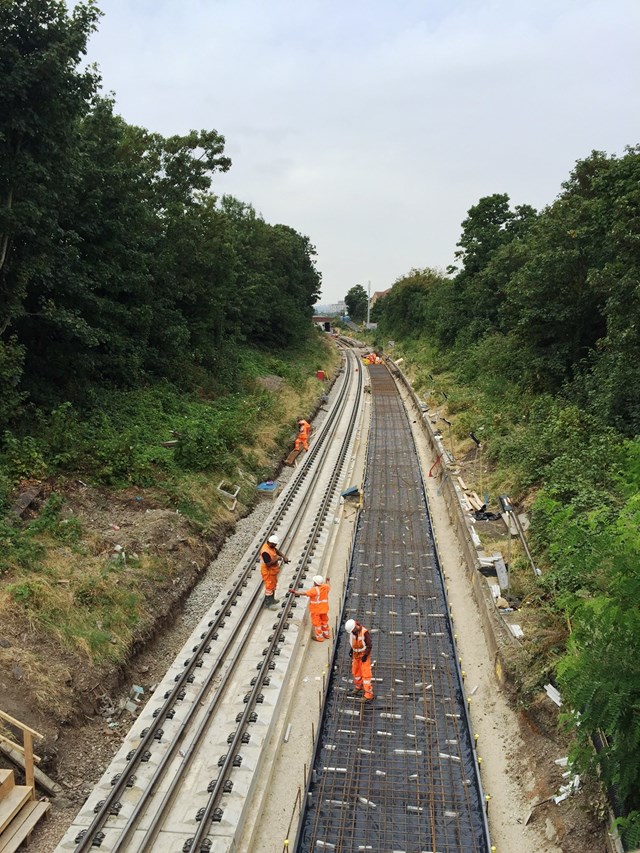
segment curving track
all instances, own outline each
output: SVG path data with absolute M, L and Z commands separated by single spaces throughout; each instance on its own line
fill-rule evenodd
M 362 404 L 362 372 L 354 369 L 358 361 L 352 352 L 346 351 L 336 399 L 303 461 L 259 536 L 254 541 L 229 588 L 213 613 L 205 618 L 145 708 L 113 762 L 58 847 L 58 853 L 81 853 L 98 848 L 107 851 L 222 851 L 234 849 L 246 804 L 255 793 L 261 768 L 262 746 L 267 743 L 293 659 L 304 610 L 295 599 L 284 597 L 277 613 L 264 610 L 258 559 L 259 546 L 270 533 L 277 531 L 289 556 L 297 558 L 294 569 L 281 571 L 280 590 L 301 582 L 317 562 L 330 533 L 328 516 L 335 511 Z

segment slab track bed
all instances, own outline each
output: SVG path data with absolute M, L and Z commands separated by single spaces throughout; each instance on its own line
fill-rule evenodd
M 295 849 L 299 851 L 377 851 L 451 853 L 489 853 L 490 844 L 485 807 L 446 592 L 417 455 L 407 414 L 392 377 L 384 366 L 370 366 L 373 406 L 363 504 L 355 540 L 343 618 L 356 618 L 372 631 L 375 699 L 368 704 L 350 695 L 351 681 L 347 634 L 340 632 L 328 689 L 324 718 Z

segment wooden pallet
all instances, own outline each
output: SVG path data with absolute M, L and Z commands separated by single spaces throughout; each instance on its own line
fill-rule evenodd
M 34 791 L 30 785 L 16 785 L 13 770 L 0 769 L 0 853 L 14 853 L 28 837 L 39 820 L 49 810 L 51 803 L 47 800 L 38 802 L 33 799 Z
M 48 811 L 51 805 L 48 800 L 37 801 L 35 792 L 34 763 L 38 758 L 34 756 L 32 743 L 34 737 L 41 739 L 42 735 L 4 712 L 0 711 L 0 719 L 14 727 L 22 730 L 23 740 L 22 746 L 2 735 L 2 740 L 24 756 L 26 785 L 15 785 L 14 770 L 0 769 L 0 853 L 15 853 L 22 844 L 27 842 L 31 833 L 38 822 Z

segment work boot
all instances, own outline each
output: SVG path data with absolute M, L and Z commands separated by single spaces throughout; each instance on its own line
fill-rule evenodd
M 264 606 L 269 609 L 275 609 L 278 602 L 275 599 L 274 594 L 269 595 L 265 597 Z

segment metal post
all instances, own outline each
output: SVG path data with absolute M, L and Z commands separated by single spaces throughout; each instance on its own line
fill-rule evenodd
M 515 511 L 512 503 L 510 499 L 507 495 L 499 495 L 499 501 L 501 506 L 502 512 L 506 514 L 507 518 L 508 539 L 507 570 L 507 596 L 510 592 L 510 566 L 511 544 L 511 524 Z
M 512 512 L 507 513 L 508 525 L 508 543 L 507 566 L 507 602 L 510 591 L 510 566 L 511 544 L 511 529 L 510 529 L 512 517 Z
M 368 281 L 368 293 L 367 314 L 367 329 L 369 328 L 370 320 L 370 291 L 371 283 L 372 282 Z

